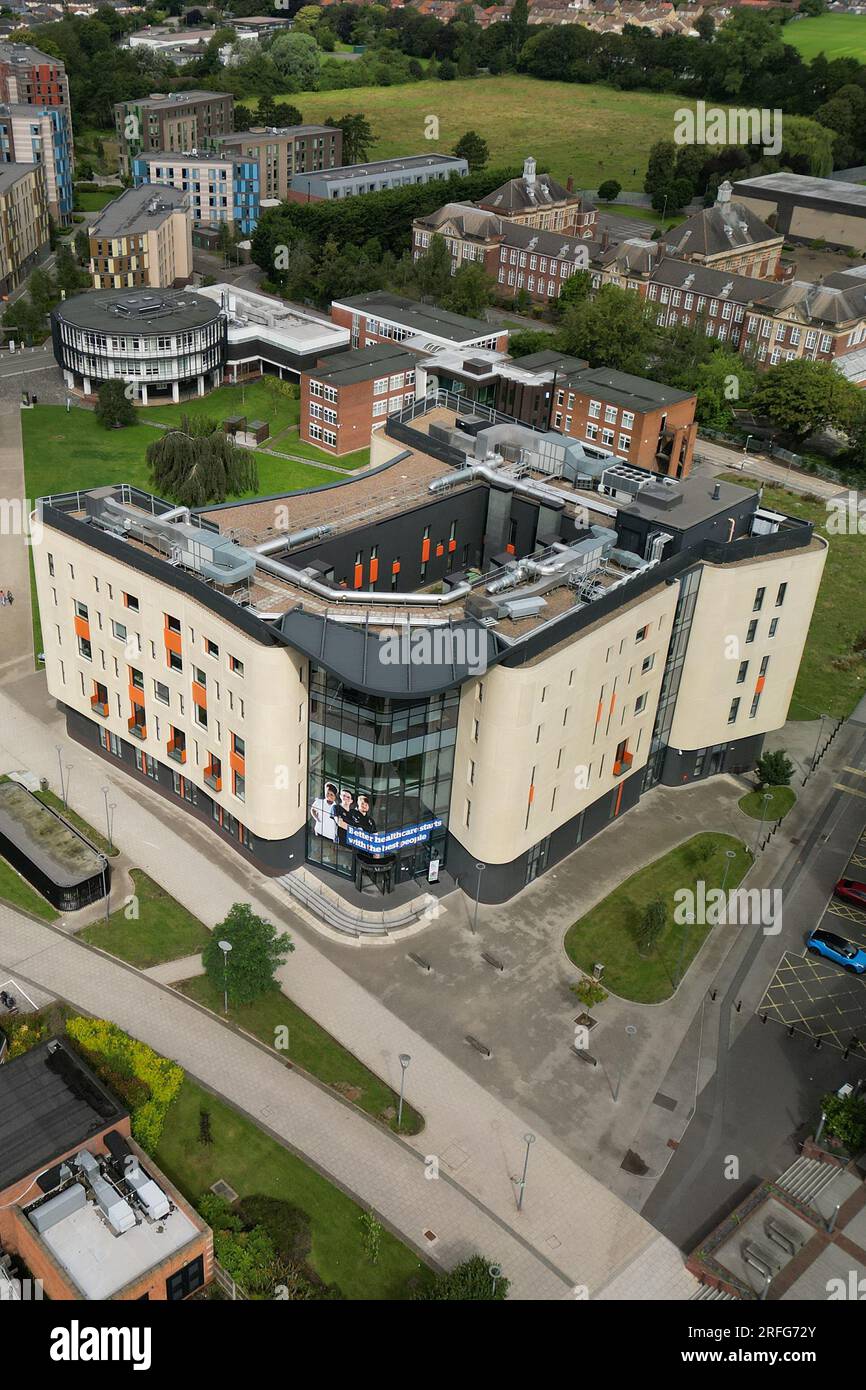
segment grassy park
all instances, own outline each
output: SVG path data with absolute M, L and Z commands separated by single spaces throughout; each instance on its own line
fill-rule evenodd
M 671 996 L 713 927 L 706 924 L 683 926 L 674 921 L 675 891 L 684 889 L 693 890 L 700 879 L 706 884 L 707 891 L 721 886 L 728 863 L 726 889 L 736 888 L 751 864 L 751 855 L 738 839 L 721 833 L 704 833 L 693 837 L 630 877 L 569 928 L 565 938 L 565 950 L 571 962 L 590 975 L 595 962 L 605 963 L 604 986 L 616 995 L 637 1003 L 660 1003 Z M 667 907 L 667 921 L 656 947 L 642 955 L 638 943 L 639 928 L 647 905 L 659 896 Z M 733 858 L 728 862 L 725 851 L 733 851 Z
M 866 16 L 839 14 L 825 14 L 820 16 L 797 19 L 785 25 L 782 30 L 782 36 L 785 42 L 796 48 L 806 62 L 822 53 L 830 60 L 846 57 L 866 61 Z
M 796 801 L 796 792 L 790 786 L 772 786 L 765 791 L 753 790 L 739 800 L 739 807 L 745 814 L 756 820 L 765 819 L 767 826 L 784 817 L 791 809 Z M 764 799 L 766 795 L 770 798 L 766 805 Z
M 137 917 L 128 918 L 125 907 L 110 914 L 108 922 L 100 921 L 78 933 L 81 939 L 141 969 L 145 969 L 160 963 L 199 953 L 208 939 L 209 933 L 203 924 L 141 870 L 133 869 L 132 874 L 137 902 Z

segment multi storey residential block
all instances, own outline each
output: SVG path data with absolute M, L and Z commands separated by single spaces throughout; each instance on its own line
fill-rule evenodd
M 233 130 L 234 98 L 230 94 L 206 91 L 190 91 L 171 95 L 155 94 L 148 98 L 118 103 L 114 107 L 121 173 L 131 176 L 135 157 L 163 151 L 173 154 L 189 150 L 212 151 L 215 147 L 217 139 Z
M 0 291 L 4 296 L 19 285 L 29 272 L 47 253 L 50 242 L 49 217 L 44 171 L 40 164 L 0 164 Z
M 260 175 L 258 161 L 238 154 L 209 154 L 193 148 L 177 155 L 167 151 L 139 156 L 132 161 L 133 185 L 152 184 L 169 185 L 186 195 L 190 217 L 195 224 L 210 228 L 224 222 L 244 236 L 251 234 L 258 220 L 260 208 Z
M 71 112 L 68 80 L 63 61 L 26 44 L 0 42 L 0 102 L 16 104 L 62 107 Z
M 89 224 L 90 266 L 94 289 L 115 289 L 148 286 L 156 288 L 183 287 L 193 275 L 191 223 L 187 208 L 187 195 L 170 186 L 143 185 L 127 190 L 106 206 Z
M 415 354 L 395 346 L 382 344 L 338 354 L 325 359 L 301 375 L 300 435 L 303 439 L 338 455 L 368 446 L 374 426 L 383 424 L 387 415 L 402 410 L 415 399 Z
M 12 102 L 0 104 L 0 163 L 39 164 L 43 169 L 49 213 L 59 224 L 67 225 L 72 221 L 73 203 L 74 153 L 70 109 L 63 104 L 37 105 Z
M 342 130 L 328 126 L 302 125 L 275 129 L 258 128 L 219 137 L 216 143 L 220 153 L 258 163 L 261 198 L 290 200 L 292 183 L 295 176 L 317 173 L 334 169 L 342 163 Z
M 286 875 L 304 864 L 336 886 L 374 884 L 382 893 L 436 870 L 463 879 L 483 864 L 482 899 L 506 900 L 663 784 L 672 786 L 753 766 L 766 734 L 785 722 L 828 547 L 808 523 L 763 509 L 757 491 L 700 476 L 661 478 L 597 446 L 528 427 L 483 405 L 469 407 L 440 391 L 394 414 L 373 434 L 371 469 L 313 490 L 187 512 L 126 485 L 52 497 L 41 506 L 45 541 L 34 554 L 49 691 L 65 712 L 68 733 L 136 779 L 143 793 L 170 798 L 269 875 Z

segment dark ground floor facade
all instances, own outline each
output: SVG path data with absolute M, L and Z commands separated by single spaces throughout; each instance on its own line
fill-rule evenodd
M 356 752 L 350 758 L 339 747 L 340 735 L 328 742 L 322 727 L 311 725 L 308 822 L 293 835 L 276 841 L 254 836 L 239 817 L 229 813 L 186 776 L 183 768 L 157 760 L 139 746 L 111 734 L 98 722 L 65 707 L 68 735 L 178 805 L 268 876 L 279 877 L 307 864 L 352 902 L 359 892 L 379 901 L 415 882 L 425 892 L 429 873 L 446 873 L 470 895 L 489 905 L 508 901 L 636 805 L 654 785 L 679 786 L 725 773 L 740 774 L 753 768 L 762 750 L 763 734 L 696 751 L 667 748 L 656 766 L 661 775 L 642 767 L 509 863 L 480 864 L 447 826 L 453 748 L 451 714 L 444 697 L 434 716 L 440 726 L 435 748 L 403 755 L 405 759 L 359 766 Z M 324 835 L 317 827 L 332 795 L 339 814 L 340 794 L 363 783 L 380 796 L 378 819 L 367 824 L 421 827 L 417 836 L 399 834 L 392 847 L 375 844 L 371 853 L 351 844 L 348 828 Z M 318 696 L 328 704 L 332 735 L 347 706 L 338 711 L 324 681 Z M 353 796 L 356 826 L 363 828 L 366 797 Z M 341 819 L 349 826 L 350 806 Z

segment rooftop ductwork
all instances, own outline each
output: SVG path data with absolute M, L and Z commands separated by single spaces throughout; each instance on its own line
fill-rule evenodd
M 255 547 L 255 555 L 268 555 L 282 549 L 290 549 L 300 545 L 319 540 L 330 534 L 334 528 L 329 524 L 308 527 L 297 532 L 291 533 L 270 539 Z
M 455 602 L 469 592 L 471 587 L 468 582 L 456 586 L 445 594 L 395 593 L 391 591 L 361 590 L 334 588 L 313 577 L 308 571 L 300 570 L 266 555 L 250 552 L 251 557 L 260 568 L 324 598 L 332 603 L 365 603 L 403 607 L 412 606 L 432 608 L 443 607 Z
M 257 557 L 218 532 L 190 523 L 188 508 L 178 508 L 158 516 L 145 513 L 117 502 L 111 496 L 88 494 L 85 499 L 87 513 L 92 521 L 110 533 L 139 540 L 160 552 L 171 563 L 180 565 L 219 585 L 230 586 L 249 579 L 255 571 Z M 185 514 L 185 521 L 177 519 Z

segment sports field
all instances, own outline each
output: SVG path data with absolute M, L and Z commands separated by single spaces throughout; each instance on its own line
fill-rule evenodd
M 823 52 L 828 59 L 854 57 L 862 62 L 866 61 L 866 16 L 836 14 L 793 20 L 783 27 L 782 36 L 786 42 L 797 48 L 806 61 Z
M 384 158 L 429 151 L 449 153 L 462 134 L 473 128 L 488 142 L 491 165 L 518 164 L 529 154 L 562 182 L 572 173 L 578 187 L 594 189 L 606 178 L 616 178 L 626 190 L 642 190 L 649 149 L 656 140 L 674 138 L 674 111 L 689 104 L 675 94 L 620 93 L 606 87 L 541 81 L 527 76 L 509 75 L 444 82 L 433 80 L 386 88 L 376 87 L 277 96 L 274 100 L 289 100 L 301 109 L 304 121 L 314 123 L 349 112 L 364 112 L 376 135 L 371 157 Z M 427 139 L 433 117 L 438 123 L 438 139 Z

